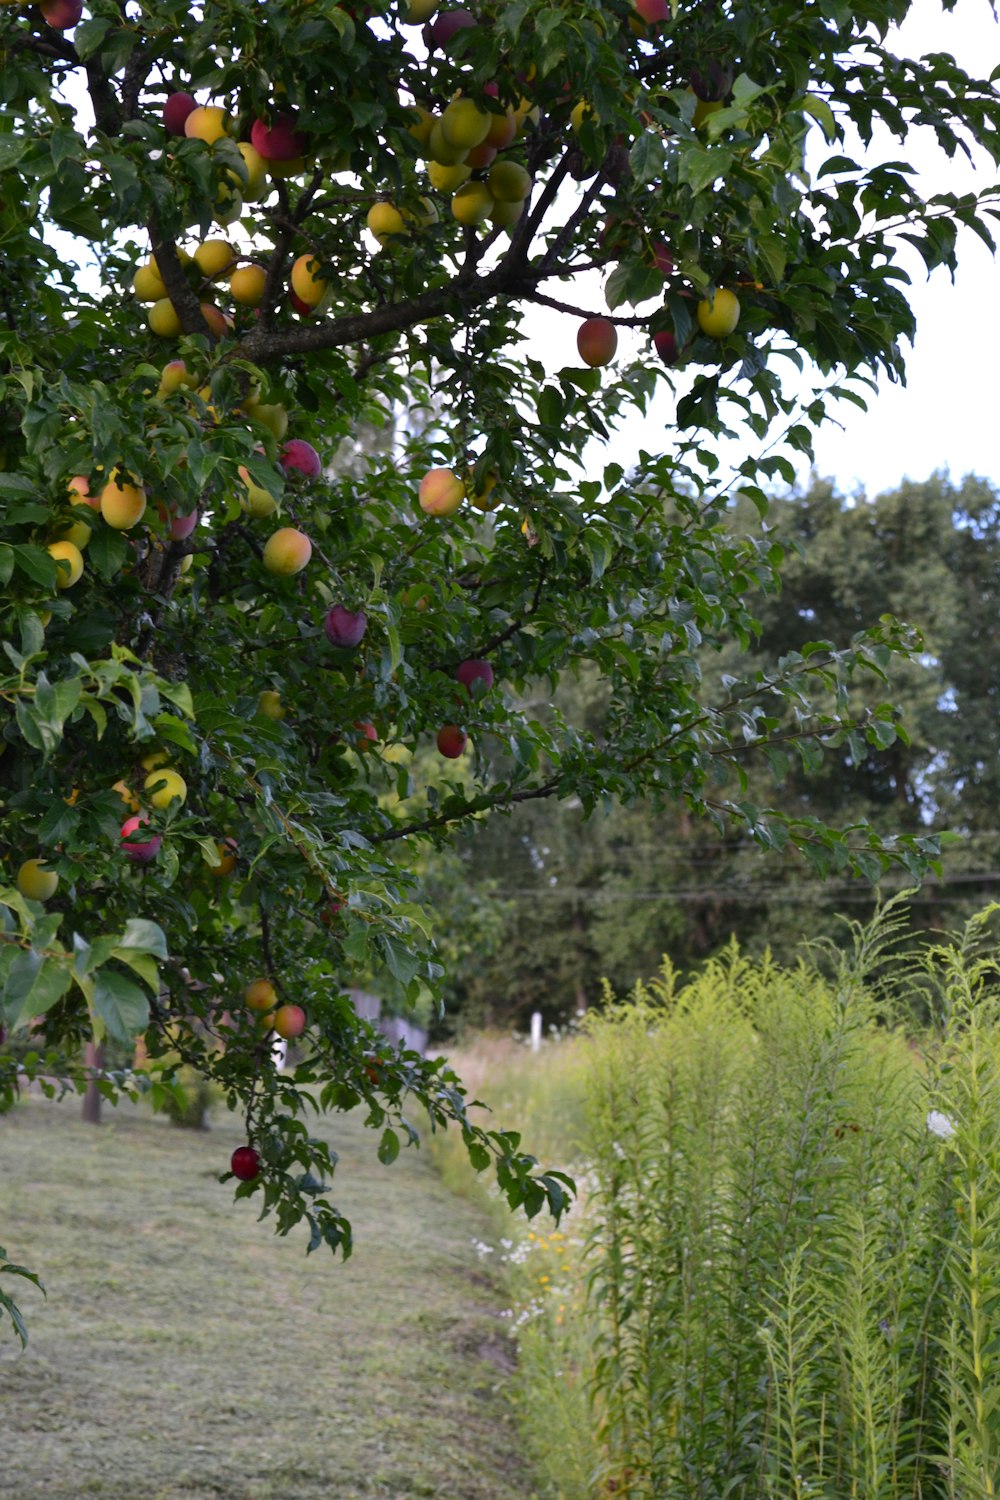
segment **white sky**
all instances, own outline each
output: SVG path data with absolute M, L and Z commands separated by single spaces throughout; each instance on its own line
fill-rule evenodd
M 834 477 L 845 491 L 861 486 L 872 495 L 906 478 L 922 479 L 938 468 L 949 470 L 955 480 L 970 472 L 1000 482 L 1000 424 L 997 420 L 995 344 L 1000 335 L 1000 270 L 976 234 L 963 230 L 959 240 L 957 273 L 953 285 L 947 271 L 937 270 L 929 279 L 920 257 L 904 244 L 899 259 L 911 276 L 910 298 L 916 315 L 918 336 L 909 355 L 906 387 L 884 381 L 866 416 L 844 404 L 843 431 L 828 425 L 820 434 L 815 449 L 819 474 Z M 1000 30 L 986 0 L 960 0 L 953 13 L 945 14 L 934 0 L 917 0 L 894 49 L 913 58 L 931 51 L 949 51 L 973 76 L 987 77 L 1000 60 Z M 914 154 L 890 138 L 883 155 L 913 160 L 931 191 L 966 192 L 993 185 L 999 176 L 984 152 L 975 171 L 958 158 L 950 163 L 932 139 L 922 142 Z M 993 234 L 1000 237 L 1000 222 L 994 220 Z
M 821 476 L 833 478 L 846 494 L 862 489 L 872 495 L 896 485 L 904 478 L 924 479 L 936 469 L 948 470 L 956 481 L 969 472 L 1000 483 L 1000 426 L 995 375 L 1000 329 L 1000 271 L 976 235 L 963 230 L 958 247 L 959 268 L 953 285 L 947 271 L 937 270 L 929 280 L 920 257 L 905 244 L 898 259 L 911 276 L 910 296 L 918 324 L 916 343 L 908 356 L 907 386 L 895 386 L 884 379 L 866 414 L 843 402 L 837 412 L 842 428 L 828 421 L 816 437 L 816 468 Z M 954 13 L 943 13 L 938 0 L 917 0 L 893 47 L 899 54 L 914 57 L 933 51 L 950 52 L 969 73 L 985 78 L 1000 61 L 1000 30 L 985 0 L 959 0 Z M 929 131 L 903 145 L 887 135 L 883 146 L 869 150 L 868 161 L 905 158 L 918 168 L 920 191 L 964 192 L 991 185 L 1000 177 L 984 153 L 976 171 L 942 155 Z M 630 420 L 608 449 L 593 447 L 593 470 L 612 456 L 627 467 L 641 446 L 661 452 L 674 404 L 665 389 L 647 418 Z M 532 353 L 554 369 L 578 362 L 575 350 L 576 320 L 540 307 L 532 311 Z M 592 280 L 588 289 L 552 284 L 549 294 L 599 314 L 605 310 L 599 285 Z M 648 348 L 648 340 L 620 333 L 620 350 Z M 821 136 L 816 128 L 816 161 L 843 148 L 835 145 L 820 152 Z M 809 468 L 797 455 L 789 454 L 806 480 Z M 738 462 L 746 454 L 731 447 L 726 456 Z M 861 161 L 859 150 L 848 145 L 846 153 Z M 992 231 L 1000 239 L 999 220 Z

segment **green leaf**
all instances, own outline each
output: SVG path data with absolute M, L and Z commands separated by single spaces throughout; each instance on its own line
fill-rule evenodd
M 0 1289 L 0 1310 L 4 1311 L 9 1319 L 20 1342 L 22 1349 L 26 1348 L 28 1343 L 28 1335 L 27 1326 L 17 1303 L 4 1291 Z
M 605 299 L 608 309 L 612 311 L 626 301 L 628 285 L 631 268 L 629 264 L 621 263 L 613 270 L 608 278 L 605 288 Z M 556 425 L 562 414 L 561 410 L 552 425 Z
M 538 1179 L 545 1191 L 549 1210 L 558 1224 L 570 1200 L 566 1190 L 562 1184 L 550 1175 L 545 1174 Z
M 378 1149 L 378 1159 L 384 1164 L 390 1164 L 397 1158 L 400 1148 L 399 1137 L 392 1128 L 386 1128 L 381 1137 Z
M 544 426 L 558 428 L 563 419 L 565 408 L 563 396 L 555 386 L 548 384 L 541 391 L 537 399 L 536 407 L 539 423 Z
M 819 124 L 828 142 L 832 143 L 838 137 L 838 129 L 836 120 L 830 105 L 820 96 L 807 95 L 800 102 L 800 108 L 815 119 Z
M 58 798 L 51 804 L 38 825 L 37 836 L 40 844 L 56 844 L 66 841 L 76 832 L 81 816 L 77 808 L 68 806 L 62 798 Z
M 421 966 L 420 957 L 410 951 L 401 941 L 387 934 L 381 941 L 388 968 L 393 976 L 405 987 L 416 976 Z
M 98 742 L 102 738 L 107 726 L 107 713 L 102 704 L 91 697 L 86 696 L 81 700 L 83 709 L 87 712 L 94 721 L 96 728 Z
M 867 728 L 867 738 L 880 749 L 884 750 L 894 744 L 897 738 L 897 732 L 894 724 L 885 720 L 877 719 Z
M 28 659 L 43 653 L 45 646 L 44 628 L 39 616 L 34 610 L 21 612 L 21 648 L 24 658 Z
M 400 665 L 402 658 L 402 647 L 399 632 L 396 626 L 390 624 L 387 628 L 387 651 L 384 653 L 386 657 L 386 675 L 390 676 Z
M 83 20 L 75 29 L 73 35 L 74 46 L 81 59 L 85 61 L 98 51 L 112 24 L 107 17 L 93 17 Z
M 193 755 L 197 755 L 198 747 L 187 723 L 173 714 L 159 713 L 152 721 L 159 738 L 176 745 Z M 165 696 L 169 696 L 166 684 L 160 684 Z
M 195 841 L 205 863 L 211 870 L 219 866 L 220 858 L 216 840 L 203 837 Z
M 0 888 L 0 905 L 17 914 L 20 919 L 19 930 L 25 934 L 30 933 L 33 925 L 33 917 L 31 909 L 26 900 L 15 887 Z
M 148 919 L 140 918 L 132 918 L 127 921 L 124 934 L 116 943 L 119 950 L 134 950 L 151 954 L 164 962 L 169 956 L 166 938 L 162 929 L 158 924 Z
M 660 136 L 648 130 L 642 130 L 629 153 L 629 161 L 636 184 L 643 185 L 656 180 L 662 173 L 664 165 L 664 146 Z
M 55 591 L 57 575 L 57 569 L 55 561 L 44 548 L 30 543 L 14 545 L 12 549 L 17 568 L 35 582 Z
M 791 767 L 791 758 L 785 749 L 775 746 L 764 746 L 764 752 L 769 764 L 772 776 L 779 785 L 785 781 Z
M 120 572 L 128 552 L 128 543 L 123 533 L 107 526 L 103 526 L 93 531 L 87 554 L 88 562 L 104 580 L 109 580 Z
M 155 994 L 159 989 L 159 972 L 156 960 L 149 954 L 135 950 L 115 947 L 108 956 L 117 959 L 132 969 Z
M 190 689 L 186 682 L 180 682 L 160 681 L 160 691 L 164 697 L 175 704 L 188 719 L 194 720 L 196 716 Z
M 0 1290 L 0 1309 L 9 1317 L 23 1350 L 28 1344 L 28 1331 L 16 1301 L 6 1291 Z M 38 1275 L 23 1266 L 7 1261 L 7 1251 L 0 1245 L 0 1276 L 14 1276 L 29 1282 L 46 1295 L 45 1287 Z
M 583 544 L 589 556 L 591 577 L 595 581 L 599 580 L 603 575 L 614 554 L 614 549 L 609 539 L 600 533 L 590 532 L 583 537 Z
M 37 494 L 37 485 L 24 475 L 0 471 L 0 495 L 16 495 L 33 496 Z
M 149 1019 L 149 1003 L 145 992 L 137 985 L 111 969 L 100 969 L 93 974 L 93 1002 L 96 1013 L 112 1040 L 129 1043 L 148 1026 Z
M 733 153 L 729 148 L 716 146 L 709 148 L 700 148 L 687 151 L 682 157 L 679 170 L 680 181 L 688 183 L 695 194 L 701 193 L 711 184 L 728 172 L 732 163 Z
M 74 934 L 74 974 L 76 978 L 85 977 L 93 969 L 106 963 L 111 956 L 115 946 L 115 937 L 104 935 L 97 937 L 87 944 L 78 934 Z
M 7 172 L 17 165 L 27 154 L 33 143 L 25 136 L 17 136 L 7 135 L 0 138 L 0 172 Z
M 783 281 L 787 262 L 787 244 L 779 235 L 758 235 L 756 241 L 758 252 L 764 262 L 773 283 L 777 284 Z
M 7 1023 L 13 1031 L 28 1024 L 33 1018 L 44 1014 L 62 999 L 70 985 L 72 977 L 67 955 L 44 955 L 31 948 L 18 954 L 8 971 L 3 993 L 3 1010 Z
M 59 738 L 52 736 L 41 719 L 37 715 L 32 701 L 19 698 L 15 705 L 15 718 L 19 729 L 26 742 L 35 749 L 41 751 L 46 758 L 55 750 Z
M 36 706 L 45 713 L 53 726 L 60 729 L 79 704 L 82 692 L 82 683 L 79 677 L 65 678 L 50 684 L 44 673 L 39 673 L 36 684 Z
M 15 708 L 17 723 L 27 741 L 48 759 L 62 740 L 64 722 L 78 705 L 82 691 L 82 684 L 79 678 L 64 679 L 56 683 L 50 683 L 45 673 L 40 671 L 37 678 L 34 700 L 19 698 Z
M 26 503 L 6 507 L 4 519 L 11 525 L 32 525 L 47 524 L 51 518 L 51 512 L 46 505 L 35 503 Z
M 492 1158 L 488 1148 L 479 1142 L 471 1141 L 466 1146 L 469 1161 L 477 1173 L 486 1170 L 490 1165 Z
M 872 885 L 876 885 L 884 874 L 882 862 L 877 855 L 862 851 L 853 853 L 853 861 L 859 873 Z
M 85 144 L 75 130 L 66 126 L 60 126 L 54 130 L 50 139 L 50 148 L 54 166 L 58 169 L 66 159 L 84 158 L 86 151 Z

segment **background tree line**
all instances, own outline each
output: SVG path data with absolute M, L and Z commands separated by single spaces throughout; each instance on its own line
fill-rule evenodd
M 912 663 L 894 662 L 885 694 L 902 710 L 901 732 L 878 753 L 860 737 L 804 759 L 772 745 L 767 763 L 747 757 L 747 797 L 804 819 L 869 823 L 884 833 L 952 830 L 942 881 L 927 881 L 912 903 L 913 922 L 923 929 L 953 926 L 990 898 L 995 889 L 1000 841 L 1000 731 L 997 720 L 1000 620 L 1000 497 L 990 484 L 969 476 L 957 485 L 940 472 L 923 483 L 908 482 L 875 498 L 840 495 L 828 480 L 773 503 L 768 530 L 787 553 L 780 592 L 761 592 L 751 605 L 763 628 L 751 650 L 701 651 L 700 668 L 720 698 L 733 691 L 732 680 L 770 669 L 809 639 L 840 644 L 887 612 L 921 629 L 925 651 Z M 598 998 L 605 977 L 619 993 L 656 969 L 664 953 L 685 970 L 735 938 L 752 952 L 769 946 L 786 958 L 803 936 L 836 932 L 839 912 L 864 919 L 876 900 L 869 885 L 855 876 L 818 879 L 797 850 L 763 863 L 749 835 L 731 827 L 723 833 L 683 808 L 656 813 L 643 802 L 609 805 L 586 818 L 579 805 L 539 803 L 467 831 L 455 853 L 429 867 L 425 882 L 437 908 L 441 939 L 449 952 L 448 1027 L 478 1022 L 523 1025 L 534 1008 L 556 1023 Z M 608 709 L 607 691 L 593 674 L 560 684 L 552 709 L 598 732 Z M 908 883 L 896 872 L 881 887 L 884 893 Z M 794 730 L 794 705 L 774 710 Z M 774 790 L 772 770 L 784 776 Z

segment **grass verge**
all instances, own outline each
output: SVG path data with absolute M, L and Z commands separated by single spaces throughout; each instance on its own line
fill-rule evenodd
M 0 1344 L 0 1496 L 10 1500 L 304 1500 L 433 1497 L 439 1500 L 525 1500 L 531 1490 L 507 1396 L 514 1351 L 498 1317 L 504 1301 L 492 1267 L 478 1262 L 471 1243 L 485 1232 L 481 1207 L 450 1194 L 425 1155 L 407 1151 L 388 1169 L 376 1163 L 373 1136 L 348 1116 L 329 1122 L 340 1161 L 335 1199 L 355 1225 L 356 1255 L 346 1264 L 305 1254 L 301 1235 L 282 1240 L 216 1180 L 241 1138 L 237 1120 L 225 1117 L 208 1133 L 180 1131 L 129 1106 L 120 1106 L 99 1130 L 77 1122 L 71 1106 L 31 1098 L 0 1121 L 0 1237 L 13 1259 L 41 1272 L 48 1300 L 25 1285 L 21 1299 L 32 1339 L 24 1356 L 9 1333 Z
M 479 1123 L 522 1131 L 522 1147 L 545 1164 L 566 1169 L 576 1178 L 580 1199 L 557 1230 L 544 1213 L 529 1224 L 522 1216 L 511 1216 L 487 1174 L 474 1175 L 456 1133 L 439 1133 L 429 1146 L 446 1183 L 481 1207 L 492 1230 L 476 1246 L 483 1264 L 502 1274 L 509 1301 L 502 1318 L 518 1360 L 511 1384 L 520 1435 L 533 1467 L 541 1500 L 591 1500 L 603 1456 L 587 1385 L 597 1355 L 594 1324 L 586 1304 L 587 1242 L 592 1229 L 586 1207 L 593 1188 L 589 1163 L 588 1095 L 594 1046 L 588 1035 L 545 1040 L 537 1053 L 508 1035 L 484 1034 L 448 1056 L 473 1098 L 489 1099 L 491 1113 L 480 1116 Z

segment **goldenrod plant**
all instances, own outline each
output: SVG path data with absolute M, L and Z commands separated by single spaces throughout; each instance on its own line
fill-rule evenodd
M 564 1147 L 581 1190 L 581 1203 L 554 1237 L 537 1230 L 492 1248 L 508 1265 L 512 1301 L 508 1319 L 521 1350 L 521 1405 L 545 1496 L 581 1500 L 614 1493 L 635 1500 L 685 1500 L 723 1494 L 783 1500 L 985 1496 L 993 1493 L 1000 1473 L 996 1395 L 1000 1318 L 1000 1039 L 995 911 L 976 917 L 962 934 L 929 947 L 916 965 L 899 960 L 895 943 L 906 934 L 905 910 L 897 899 L 869 927 L 849 926 L 838 948 L 812 947 L 790 968 L 729 951 L 683 982 L 666 964 L 658 977 L 588 1021 L 583 1037 L 565 1044 L 587 1103 L 587 1127 Z M 518 1064 L 546 1099 L 545 1064 Z M 915 997 L 935 1014 L 930 1029 L 913 1023 Z M 558 1111 L 550 1109 L 546 1145 L 558 1131 Z

